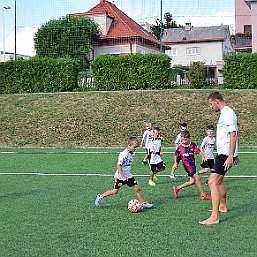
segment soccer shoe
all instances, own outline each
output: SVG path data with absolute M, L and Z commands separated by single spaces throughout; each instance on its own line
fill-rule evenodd
M 142 206 L 143 209 L 149 209 L 153 207 L 153 204 L 152 204 L 148 202 L 143 202 L 141 206 Z
M 177 189 L 179 188 L 175 185 L 174 187 L 173 185 L 173 191 L 175 199 L 176 198 L 178 198 L 178 193 L 180 189 Z
M 171 173 L 170 176 L 171 179 L 176 180 L 175 174 Z
M 154 182 L 151 180 L 149 180 L 148 184 L 151 186 L 155 186 L 155 182 Z
M 200 195 L 200 200 L 211 200 L 211 195 L 205 194 L 201 196 Z
M 158 180 L 157 176 L 158 175 L 154 174 L 153 180 L 156 181 Z
M 96 207 L 99 207 L 103 200 L 103 199 L 102 195 L 98 194 L 96 197 L 95 204 Z

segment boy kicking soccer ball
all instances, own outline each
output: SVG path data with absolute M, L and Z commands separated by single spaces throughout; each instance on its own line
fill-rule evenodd
M 138 199 L 139 202 L 142 208 L 148 209 L 153 207 L 153 204 L 147 203 L 149 202 L 144 202 L 140 189 L 136 181 L 131 172 L 131 165 L 133 161 L 135 155 L 135 151 L 138 146 L 138 141 L 136 137 L 133 136 L 129 138 L 127 148 L 119 154 L 116 173 L 115 172 L 114 179 L 114 188 L 102 194 L 98 194 L 95 201 L 95 207 L 99 207 L 105 197 L 115 194 L 117 194 L 120 188 L 124 185 L 128 185 L 129 187 L 133 187 L 136 192 Z

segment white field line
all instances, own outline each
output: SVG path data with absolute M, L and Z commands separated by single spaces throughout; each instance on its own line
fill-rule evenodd
M 121 152 L 101 152 L 95 151 L 85 152 L 77 151 L 79 152 L 74 151 L 70 152 L 22 152 L 2 151 L 4 152 L 0 152 L 0 154 L 34 154 L 40 154 L 44 155 L 51 154 L 118 154 Z M 257 154 L 257 150 L 256 152 L 252 152 L 248 151 L 250 152 L 238 152 L 238 154 Z M 170 152 L 163 151 L 165 152 L 162 153 L 167 154 L 174 154 L 174 151 Z M 141 152 L 137 151 L 136 153 L 141 154 L 145 154 L 145 152 Z M 216 153 L 215 151 L 214 153 Z
M 2 172 L 0 175 L 25 175 L 44 176 L 92 176 L 109 177 L 113 177 L 113 174 L 79 174 L 73 173 L 75 174 L 55 173 L 22 173 Z M 226 178 L 257 178 L 257 175 L 227 175 Z M 140 174 L 136 175 L 132 175 L 135 177 L 149 177 L 149 175 L 147 174 Z M 169 175 L 158 175 L 158 177 L 169 177 Z M 176 175 L 176 177 L 187 177 L 187 175 Z M 200 177 L 209 177 L 206 175 L 204 175 Z

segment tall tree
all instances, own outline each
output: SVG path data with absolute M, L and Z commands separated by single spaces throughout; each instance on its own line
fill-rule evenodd
M 161 21 L 160 19 L 156 19 L 155 22 L 156 24 L 151 26 L 152 30 L 152 32 L 160 41 L 161 28 L 161 26 L 163 30 L 165 29 L 172 28 L 183 27 L 182 25 L 178 25 L 176 21 L 173 18 L 171 13 L 168 12 L 164 14 L 164 23 L 163 21 L 161 25 Z
M 89 18 L 85 16 L 81 17 L 70 16 L 66 16 L 57 20 L 51 20 L 44 25 L 39 28 L 35 35 L 34 42 L 37 57 L 50 57 L 55 58 L 68 57 L 76 59 L 80 62 L 81 68 L 88 68 L 90 60 L 89 59 L 89 54 L 93 44 L 94 40 L 98 39 L 100 35 L 100 30 L 98 25 L 94 21 Z

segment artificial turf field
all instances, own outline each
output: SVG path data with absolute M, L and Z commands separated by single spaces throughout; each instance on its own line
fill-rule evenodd
M 134 190 L 125 186 L 120 190 L 119 194 L 106 198 L 99 208 L 95 207 L 94 202 L 96 194 L 111 189 L 113 185 L 113 175 L 115 171 L 118 154 L 122 149 L 106 149 L 1 149 L 0 158 L 0 226 L 1 230 L 0 251 L 0 257 L 44 256 L 48 257 L 61 256 L 194 256 L 257 256 L 257 170 L 256 163 L 257 153 L 256 149 L 240 149 L 240 165 L 234 167 L 228 172 L 225 180 L 228 186 L 228 202 L 229 212 L 225 214 L 220 214 L 220 225 L 206 226 L 199 225 L 198 221 L 209 217 L 210 201 L 200 201 L 197 186 L 188 187 L 180 191 L 178 200 L 173 198 L 172 185 L 184 183 L 187 179 L 181 163 L 177 171 L 178 176 L 176 182 L 168 177 L 173 160 L 172 149 L 163 149 L 165 153 L 163 158 L 167 166 L 167 170 L 161 173 L 155 187 L 149 187 L 148 180 L 149 169 L 141 163 L 144 154 L 142 149 L 138 149 L 131 171 L 135 175 L 145 199 L 153 203 L 155 208 L 134 214 L 127 212 L 127 202 L 136 196 Z M 205 176 L 202 180 L 204 190 L 208 193 L 208 188 L 205 184 Z M 197 163 L 199 169 L 200 159 L 197 155 Z

